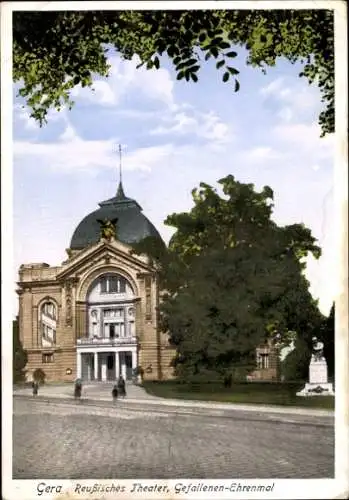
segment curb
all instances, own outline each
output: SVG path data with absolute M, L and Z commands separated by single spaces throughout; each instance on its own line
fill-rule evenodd
M 156 406 L 175 410 L 208 410 L 212 413 L 216 411 L 235 412 L 242 412 L 264 414 L 270 414 L 282 416 L 283 415 L 293 415 L 302 417 L 326 417 L 334 420 L 335 412 L 327 410 L 287 407 L 260 405 L 261 406 L 254 405 L 222 403 L 207 403 L 195 401 L 171 400 L 167 400 L 162 398 L 150 399 L 131 399 L 127 398 L 118 400 L 119 405 L 124 405 L 119 407 L 125 408 L 129 405 L 146 407 Z M 49 395 L 41 394 L 36 398 L 43 400 L 59 400 L 74 401 L 73 396 L 60 394 L 54 395 Z M 110 397 L 90 398 L 83 397 L 80 401 L 86 401 L 90 404 L 105 403 L 112 403 Z M 14 393 L 13 397 L 21 397 L 33 399 L 31 394 Z

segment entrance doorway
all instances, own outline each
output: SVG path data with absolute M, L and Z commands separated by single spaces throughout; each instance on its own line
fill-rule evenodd
M 81 354 L 81 379 L 86 381 L 90 381 L 94 380 L 94 355 L 90 353 L 83 353 L 85 354 Z
M 111 380 L 115 380 L 115 353 L 111 353 L 107 355 L 107 369 L 107 373 L 106 373 L 108 382 L 109 381 Z
M 133 373 L 131 372 L 133 371 L 132 366 L 132 353 L 128 352 L 126 352 L 125 355 L 126 373 L 126 379 L 131 381 Z

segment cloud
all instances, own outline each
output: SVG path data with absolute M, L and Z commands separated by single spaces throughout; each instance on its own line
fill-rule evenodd
M 294 115 L 294 113 L 291 107 L 287 106 L 285 106 L 280 109 L 280 110 L 277 114 L 277 115 L 281 120 L 285 122 L 289 122 L 293 119 Z
M 70 142 L 78 140 L 78 137 L 75 130 L 72 126 L 73 125 L 68 124 L 65 129 L 63 133 L 59 136 L 58 140 L 63 143 Z
M 112 114 L 129 119 L 136 120 L 140 120 L 159 119 L 163 118 L 163 112 L 161 111 L 151 111 L 139 109 L 134 109 L 131 108 L 127 109 L 116 109 L 112 110 Z
M 259 146 L 261 147 L 256 147 L 250 150 L 242 151 L 240 154 L 241 159 L 250 162 L 262 162 L 268 160 L 281 159 L 284 155 L 269 146 Z
M 166 164 L 169 156 L 173 153 L 174 149 L 174 144 L 166 144 L 164 145 L 153 146 L 145 148 L 140 148 L 125 155 L 123 162 L 124 165 L 127 170 L 143 170 L 149 172 L 159 167 L 164 167 Z
M 84 140 L 79 137 L 73 127 L 68 124 L 65 130 L 61 135 L 58 142 L 14 141 L 14 156 L 18 158 L 25 158 L 29 161 L 37 161 L 38 166 L 43 164 L 53 170 L 67 171 L 79 169 L 94 168 L 98 168 L 115 165 L 115 157 L 112 156 L 112 148 L 116 141 L 112 140 L 99 141 L 97 140 Z
M 319 125 L 316 122 L 308 124 L 304 123 L 297 123 L 279 124 L 272 128 L 272 135 L 279 141 L 284 143 L 284 148 L 286 147 L 290 148 L 295 147 L 297 148 L 297 155 L 301 149 L 311 154 L 316 161 L 331 158 L 333 161 L 334 145 L 334 139 L 333 135 L 328 135 L 320 139 L 321 130 Z
M 71 124 L 68 124 L 64 131 L 60 136 L 58 142 L 51 143 L 44 143 L 28 141 L 14 141 L 14 157 L 21 158 L 25 157 L 30 162 L 34 162 L 38 165 L 44 165 L 52 170 L 63 172 L 82 170 L 93 170 L 97 171 L 102 168 L 114 168 L 117 163 L 115 152 L 115 144 L 119 142 L 118 138 L 114 138 L 106 140 L 86 140 L 81 138 Z M 153 146 L 145 148 L 140 148 L 125 155 L 123 162 L 123 168 L 126 170 L 138 170 L 149 171 L 161 164 L 164 159 L 170 155 L 173 150 L 172 144 Z M 128 149 L 126 144 L 123 149 Z
M 115 105 L 117 102 L 117 97 L 110 84 L 106 81 L 96 80 L 93 85 L 93 91 L 88 94 L 92 102 L 95 101 L 102 105 Z
M 307 261 L 306 276 L 310 283 L 310 291 L 314 297 L 319 299 L 319 305 L 324 314 L 328 314 L 336 294 L 335 283 L 331 276 L 336 276 L 336 245 L 332 244 L 335 239 L 335 230 L 333 222 L 333 207 L 334 209 L 333 189 L 330 189 L 327 193 L 323 200 L 321 215 L 321 233 L 319 237 L 319 244 L 323 250 L 322 256 L 319 260 L 315 260 L 313 256 L 308 256 Z
M 129 61 L 122 61 L 119 56 L 111 56 L 108 61 L 111 68 L 109 77 L 105 79 L 96 79 L 91 87 L 82 88 L 80 85 L 76 87 L 71 91 L 71 95 L 77 100 L 90 102 L 95 105 L 108 106 L 118 106 L 121 102 L 122 98 L 128 93 L 133 92 L 139 94 L 149 99 L 159 101 L 168 106 L 173 106 L 173 81 L 168 70 L 163 68 L 156 70 L 147 70 L 143 67 L 136 69 L 140 61 L 136 55 Z
M 259 93 L 264 98 L 275 102 L 280 107 L 276 115 L 283 121 L 289 122 L 295 119 L 299 120 L 299 116 L 317 112 L 320 103 L 319 90 L 316 86 L 304 85 L 304 79 L 297 78 L 295 77 L 286 79 L 282 77 L 279 77 L 260 89 Z
M 180 112 L 175 114 L 171 117 L 167 118 L 168 121 L 172 121 L 172 124 L 166 127 L 166 126 L 161 125 L 150 131 L 151 135 L 158 135 L 178 133 L 181 134 L 189 133 L 193 132 L 198 124 L 197 120 L 184 112 Z
M 165 118 L 167 125 L 161 125 L 150 131 L 150 135 L 187 135 L 193 135 L 211 142 L 219 144 L 225 144 L 229 142 L 233 139 L 233 136 L 230 124 L 223 122 L 217 114 L 211 111 L 206 113 L 193 109 L 188 112 L 184 111 L 180 111 Z
M 279 92 L 284 82 L 284 78 L 283 77 L 279 77 L 260 89 L 259 93 L 263 96 L 267 96 L 271 95 L 273 96 Z

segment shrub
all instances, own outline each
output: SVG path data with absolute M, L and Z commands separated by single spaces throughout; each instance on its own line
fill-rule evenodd
M 19 332 L 18 319 L 13 321 L 13 382 L 16 383 L 24 382 L 26 373 L 25 369 L 24 369 L 27 363 L 27 354 L 22 345 L 20 341 Z
M 141 366 L 137 366 L 137 367 L 133 369 L 133 376 L 138 377 L 136 376 L 140 376 L 143 377 L 144 375 L 144 370 Z

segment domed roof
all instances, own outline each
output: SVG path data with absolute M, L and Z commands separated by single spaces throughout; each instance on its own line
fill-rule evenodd
M 72 237 L 70 247 L 73 250 L 79 250 L 99 241 L 101 232 L 101 225 L 99 221 L 117 219 L 116 224 L 116 239 L 127 244 L 137 243 L 147 237 L 153 237 L 158 238 L 162 241 L 160 234 L 155 227 L 144 215 L 140 206 L 136 201 L 125 196 L 122 184 L 120 181 L 116 196 L 103 202 L 99 203 L 100 208 L 86 216 L 77 227 Z

